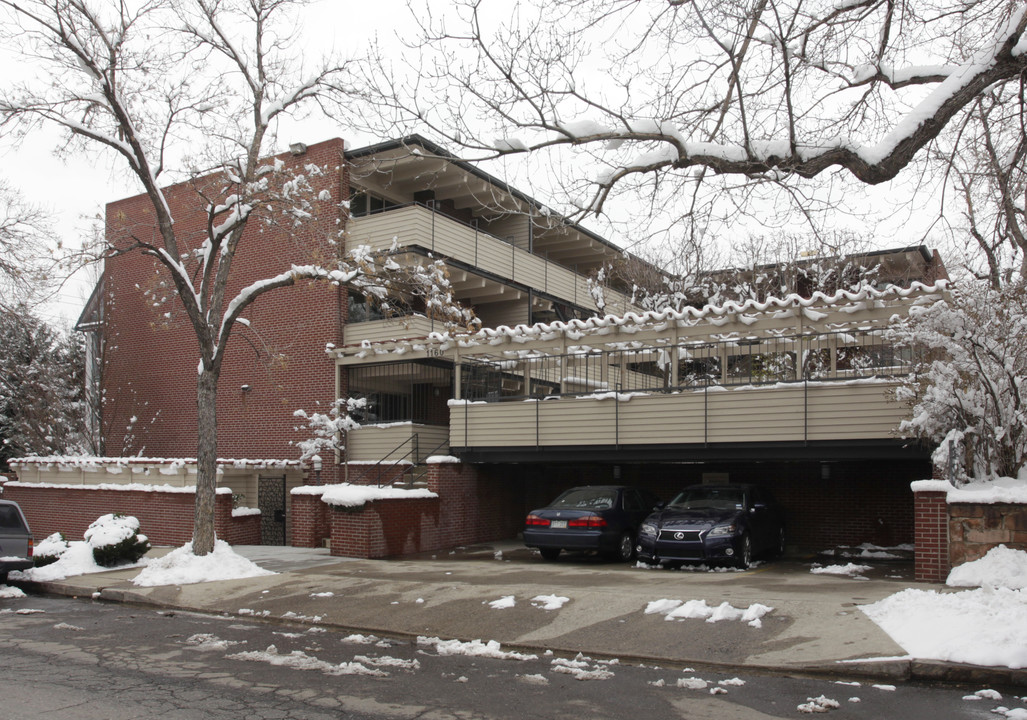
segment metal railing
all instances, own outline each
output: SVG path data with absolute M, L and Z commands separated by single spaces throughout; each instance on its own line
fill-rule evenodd
M 523 358 L 514 361 L 464 360 L 462 379 L 463 400 L 492 402 L 544 397 L 592 395 L 609 392 L 670 392 L 714 386 L 724 387 L 817 381 L 831 381 L 900 376 L 908 373 L 913 363 L 913 354 L 886 341 L 880 331 L 855 331 L 785 337 L 709 342 L 682 342 L 676 347 L 677 367 L 674 367 L 674 346 L 658 346 Z
M 414 433 L 398 445 L 385 456 L 371 465 L 350 482 L 354 484 L 372 484 L 367 479 L 374 473 L 374 483 L 379 488 L 384 486 L 383 478 L 393 478 L 388 484 L 394 484 L 405 476 L 409 485 L 420 481 L 427 470 L 425 459 L 434 455 L 449 443 L 448 437 L 423 455 L 420 451 L 420 441 L 418 433 Z M 402 451 L 409 444 L 409 449 L 390 461 L 393 456 Z M 409 465 L 401 470 L 400 465 Z
M 357 222 L 366 218 L 373 218 L 414 207 L 422 208 L 431 213 L 430 241 L 426 248 L 433 253 L 438 252 L 436 245 L 436 221 L 440 217 L 449 222 L 473 232 L 473 247 L 467 251 L 473 250 L 473 267 L 489 270 L 482 265 L 482 242 L 498 242 L 509 246 L 509 262 L 501 270 L 509 279 L 516 280 L 516 271 L 523 269 L 526 273 L 532 262 L 540 263 L 538 270 L 541 276 L 540 286 L 532 289 L 554 294 L 560 293 L 563 289 L 557 279 L 561 271 L 568 273 L 571 293 L 563 299 L 579 306 L 585 303 L 594 304 L 595 300 L 589 291 L 587 278 L 580 274 L 577 264 L 571 266 L 553 261 L 549 257 L 517 246 L 510 237 L 504 237 L 482 229 L 476 219 L 466 222 L 441 210 L 433 203 L 415 201 L 379 209 L 354 217 Z M 604 293 L 616 302 L 609 303 L 610 308 L 626 312 L 638 309 L 631 306 L 630 297 L 622 292 L 604 285 Z M 358 235 L 355 242 L 361 242 Z M 419 244 L 411 240 L 410 244 Z M 391 244 L 391 234 L 388 239 Z

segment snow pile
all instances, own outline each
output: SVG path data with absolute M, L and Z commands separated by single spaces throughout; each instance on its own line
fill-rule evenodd
M 489 602 L 483 602 L 483 604 L 487 604 L 493 609 L 505 609 L 514 607 L 516 603 L 514 595 L 507 595 L 509 596 L 504 596 L 496 600 Z
M 535 597 L 530 601 L 533 606 L 547 611 L 561 609 L 565 603 L 569 602 L 569 598 L 564 596 L 550 595 L 540 595 Z
M 888 634 L 913 657 L 986 666 L 1027 667 L 1027 591 L 996 587 L 985 587 L 980 589 L 951 593 L 908 589 L 872 604 L 861 606 L 861 610 Z
M 945 584 L 952 587 L 1001 587 L 1013 589 L 1027 589 L 1027 552 L 1008 548 L 1004 544 L 991 549 L 984 557 L 978 560 L 965 563 L 953 568 Z
M 823 695 L 813 698 L 808 696 L 807 703 L 798 705 L 797 708 L 800 712 L 812 714 L 813 713 L 825 713 L 832 709 L 837 709 L 841 707 L 837 700 L 830 699 Z
M 162 585 L 177 585 L 274 575 L 275 573 L 261 568 L 249 560 L 235 553 L 225 541 L 217 540 L 213 552 L 203 556 L 194 555 L 191 542 L 180 548 L 174 550 L 162 558 L 151 560 L 148 565 L 132 582 L 138 586 L 148 587 Z
M 184 641 L 184 644 L 190 648 L 202 651 L 225 651 L 233 645 L 244 643 L 246 641 L 235 641 L 222 639 L 215 635 L 206 633 L 192 635 Z
M 851 563 L 844 565 L 831 565 L 823 567 L 814 567 L 809 571 L 813 574 L 841 575 L 850 577 L 854 579 L 865 580 L 866 578 L 861 576 L 866 572 L 872 569 L 871 566 Z
M 754 603 L 745 609 L 735 608 L 726 601 L 715 607 L 709 607 L 704 599 L 686 601 L 665 599 L 649 602 L 644 614 L 663 614 L 667 620 L 703 619 L 711 623 L 727 620 L 747 622 L 750 626 L 758 628 L 762 626 L 761 618 L 774 608 L 758 603 Z
M 387 677 L 387 673 L 376 669 L 370 668 L 358 662 L 344 662 L 337 665 L 312 657 L 301 651 L 293 651 L 287 655 L 281 655 L 275 646 L 271 645 L 264 651 L 243 652 L 225 656 L 229 659 L 256 662 L 264 662 L 273 666 L 284 667 L 301 670 L 310 670 L 319 671 L 330 676 L 357 675 L 380 677 Z
M 837 555 L 844 558 L 879 559 L 900 559 L 907 556 L 914 551 L 914 545 L 906 544 L 890 547 L 879 546 L 869 543 L 864 543 L 856 547 L 844 546 L 822 552 L 823 555 Z
M 10 599 L 26 597 L 25 593 L 20 588 L 0 584 L 0 599 Z
M 359 507 L 369 502 L 390 499 L 411 499 L 438 498 L 437 494 L 426 489 L 409 489 L 390 487 L 382 487 L 344 483 L 334 485 L 320 486 L 306 486 L 293 489 L 291 494 L 298 495 L 321 495 L 321 500 L 330 505 L 345 507 Z
M 551 665 L 553 672 L 568 674 L 580 681 L 591 680 L 604 680 L 614 677 L 614 673 L 608 669 L 609 665 L 617 664 L 616 660 L 592 662 L 592 658 L 579 653 L 574 659 L 558 658 L 551 659 Z
M 85 541 L 69 542 L 67 549 L 56 562 L 40 567 L 32 568 L 10 574 L 12 578 L 37 582 L 48 582 L 81 575 L 106 571 L 111 569 L 98 565 L 95 561 L 92 547 Z M 147 561 L 143 560 L 135 564 L 121 567 L 140 567 Z
M 498 659 L 535 660 L 537 655 L 520 653 L 513 651 L 502 651 L 500 643 L 493 640 L 484 643 L 480 640 L 465 642 L 457 640 L 442 640 L 437 637 L 418 636 L 416 643 L 420 646 L 433 647 L 436 653 L 440 656 L 462 655 L 476 657 L 484 657 Z

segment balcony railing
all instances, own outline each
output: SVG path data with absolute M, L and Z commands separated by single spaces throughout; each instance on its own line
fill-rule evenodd
M 796 443 L 894 440 L 897 424 L 908 415 L 908 408 L 894 400 L 895 380 L 842 382 L 805 381 L 782 385 L 725 387 L 713 386 L 667 393 L 609 393 L 586 396 L 551 397 L 503 403 L 452 401 L 450 408 L 450 447 L 457 452 L 496 449 L 623 448 L 634 446 L 708 446 L 716 444 Z
M 548 294 L 567 303 L 599 311 L 585 278 L 566 267 L 524 250 L 475 226 L 468 225 L 418 203 L 396 206 L 374 214 L 350 219 L 348 247 L 367 245 L 374 250 L 388 250 L 396 240 L 400 247 L 417 246 L 441 256 L 449 257 L 491 274 Z M 640 311 L 625 294 L 604 287 L 605 312 L 617 314 Z
M 714 386 L 725 387 L 752 386 L 809 381 L 829 381 L 893 377 L 908 374 L 913 363 L 912 351 L 907 348 L 896 348 L 878 331 L 851 331 L 744 340 L 692 342 L 618 350 L 599 350 L 563 355 L 546 355 L 509 360 L 464 359 L 461 396 L 468 400 L 513 401 L 528 398 L 589 395 L 615 391 L 627 393 L 671 392 Z

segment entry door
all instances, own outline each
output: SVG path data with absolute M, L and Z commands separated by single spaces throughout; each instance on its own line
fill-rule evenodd
M 286 479 L 284 475 L 280 477 L 258 477 L 258 506 L 261 512 L 261 545 L 286 545 L 286 493 Z

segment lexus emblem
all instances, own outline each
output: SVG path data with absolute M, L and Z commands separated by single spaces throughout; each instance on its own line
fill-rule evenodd
M 674 535 L 674 539 L 679 540 L 680 540 L 684 539 L 685 535 L 683 532 L 676 532 Z

